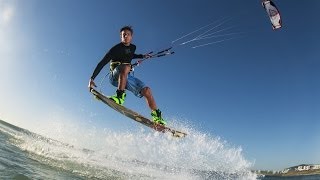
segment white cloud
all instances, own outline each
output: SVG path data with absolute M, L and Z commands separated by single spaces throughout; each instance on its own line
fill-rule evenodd
M 12 40 L 10 36 L 12 31 L 12 29 L 9 25 L 13 18 L 15 13 L 15 9 L 13 3 L 8 1 L 4 1 L 0 0 L 0 59 L 1 57 L 0 61 L 4 61 L 5 59 L 3 56 L 8 53 L 11 48 Z
M 1 12 L 0 16 L 1 20 L 0 22 L 2 26 L 3 25 L 10 23 L 14 15 L 15 10 L 13 6 L 11 5 L 4 5 L 3 8 L 0 9 L 0 14 Z

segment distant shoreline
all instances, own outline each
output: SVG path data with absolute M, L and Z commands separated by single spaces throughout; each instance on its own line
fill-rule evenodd
M 305 176 L 316 175 L 320 175 L 320 170 L 309 170 L 305 171 L 290 171 L 286 173 L 279 172 L 275 173 L 271 172 L 272 171 L 267 171 L 255 172 L 255 173 L 266 176 L 267 177 L 282 177 L 299 176 Z

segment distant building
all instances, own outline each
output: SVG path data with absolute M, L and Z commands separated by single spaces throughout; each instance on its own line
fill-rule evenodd
M 296 167 L 295 170 L 298 171 L 302 171 L 315 170 L 320 169 L 320 165 L 300 165 Z
M 311 169 L 311 166 L 309 165 L 301 165 L 296 168 L 298 172 L 299 171 L 306 171 Z
M 320 165 L 312 165 L 311 169 L 314 170 L 320 169 Z
M 288 173 L 290 169 L 291 168 L 288 168 L 283 170 L 282 169 L 281 173 L 284 174 Z

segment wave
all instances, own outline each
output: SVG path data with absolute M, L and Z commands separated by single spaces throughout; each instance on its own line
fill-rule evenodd
M 225 141 L 218 137 L 196 131 L 194 128 L 188 127 L 175 121 L 174 126 L 188 133 L 186 138 L 178 139 L 165 134 L 155 132 L 141 126 L 136 131 L 118 132 L 108 129 L 89 128 L 74 132 L 70 141 L 70 134 L 62 133 L 71 131 L 70 127 L 65 126 L 64 132 L 60 130 L 58 134 L 53 134 L 53 137 L 64 137 L 64 139 L 55 140 L 54 138 L 40 135 L 10 124 L 0 120 L 0 131 L 11 136 L 10 142 L 22 150 L 28 153 L 31 158 L 49 166 L 71 172 L 85 178 L 102 179 L 256 179 L 256 175 L 250 171 L 252 164 L 244 158 L 241 147 L 233 147 Z M 74 141 L 75 137 L 79 141 Z

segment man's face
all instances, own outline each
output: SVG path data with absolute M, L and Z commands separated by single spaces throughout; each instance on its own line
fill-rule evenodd
M 132 35 L 131 31 L 127 30 L 125 30 L 121 31 L 121 35 L 120 33 L 121 38 L 121 42 L 125 44 L 126 45 L 130 45 L 130 44 L 132 40 Z

